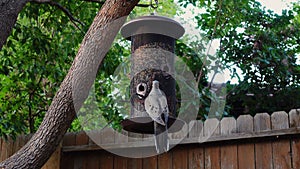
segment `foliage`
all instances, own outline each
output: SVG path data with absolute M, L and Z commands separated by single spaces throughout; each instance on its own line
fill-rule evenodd
M 259 3 L 253 0 L 234 1 L 220 0 L 213 3 L 209 1 L 198 1 L 201 3 L 194 3 L 194 5 L 200 5 L 207 11 L 197 17 L 199 28 L 205 32 L 211 40 L 216 39 L 220 41 L 220 45 L 217 55 L 222 61 L 219 65 L 221 69 L 230 69 L 233 77 L 239 78 L 239 84 L 230 87 L 230 92 L 227 96 L 228 105 L 232 107 L 232 114 L 237 115 L 240 113 L 249 113 L 253 114 L 261 111 L 270 112 L 281 110 L 287 110 L 299 107 L 300 103 L 296 96 L 287 95 L 286 92 L 293 93 L 299 93 L 299 72 L 300 66 L 296 63 L 300 48 L 299 43 L 300 32 L 299 21 L 299 6 L 296 4 L 292 10 L 283 10 L 281 15 L 277 14 L 270 10 L 266 11 Z M 282 101 L 291 100 L 289 104 L 273 104 Z M 243 111 L 237 111 L 240 107 Z M 239 69 L 241 73 L 237 73 Z
M 232 1 L 228 0 L 211 1 L 207 0 L 177 0 L 181 7 L 175 4 L 173 0 L 160 1 L 160 5 L 156 12 L 170 17 L 180 14 L 190 5 L 205 12 L 194 15 L 201 36 L 206 36 L 189 42 L 189 35 L 176 42 L 176 55 L 180 57 L 193 73 L 198 84 L 200 100 L 199 119 L 207 119 L 210 112 L 219 117 L 244 113 L 272 112 L 279 110 L 288 110 L 292 108 L 299 108 L 299 79 L 300 69 L 297 59 L 300 48 L 299 44 L 300 40 L 300 6 L 295 4 L 293 10 L 286 10 L 280 15 L 262 8 L 260 4 L 253 0 Z M 15 136 L 20 133 L 27 133 L 34 132 L 41 122 L 43 117 L 57 90 L 68 70 L 84 35 L 102 4 L 80 1 L 56 1 L 70 11 L 73 17 L 79 19 L 81 23 L 73 21 L 61 10 L 53 5 L 29 3 L 20 14 L 16 25 L 6 44 L 0 52 L 0 137 Z M 90 119 L 95 119 L 83 129 L 92 129 L 96 127 L 103 127 L 104 122 L 113 127 L 119 129 L 119 123 L 124 117 L 119 114 L 128 109 L 120 109 L 122 103 L 117 100 L 128 101 L 128 96 L 119 96 L 114 89 L 127 90 L 125 81 L 117 84 L 115 80 L 122 77 L 115 75 L 115 70 L 124 63 L 123 71 L 126 71 L 126 61 L 130 55 L 129 43 L 119 36 L 101 65 L 95 81 L 93 98 L 87 101 L 87 106 L 95 106 L 95 112 L 90 116 L 83 116 L 73 122 L 70 132 L 82 129 L 80 122 L 88 123 Z M 225 84 L 212 84 L 207 74 L 211 72 L 220 73 L 225 69 L 230 69 L 232 78 L 240 79 L 237 85 L 229 82 Z M 208 53 L 206 49 L 212 41 L 220 41 L 216 56 Z M 153 12 L 150 8 L 136 8 L 132 13 L 131 18 Z M 150 3 L 146 0 L 140 2 L 144 4 Z M 82 113 L 87 110 L 83 108 Z
M 174 0 L 164 0 L 162 1 L 158 1 L 159 5 L 158 4 L 158 8 L 154 9 L 150 6 L 146 8 L 140 7 L 135 8 L 130 15 L 130 19 L 132 19 L 136 17 L 141 16 L 149 15 L 154 13 L 155 14 L 161 15 L 161 14 L 168 17 L 173 17 L 176 15 L 176 11 L 179 10 L 180 10 L 178 5 L 175 2 L 174 4 Z M 140 0 L 140 3 L 138 4 L 149 5 L 150 5 L 149 0 Z M 154 0 L 152 0 L 152 4 L 155 6 L 156 6 Z
M 66 74 L 75 55 L 78 47 L 84 35 L 84 33 L 79 30 L 70 22 L 68 17 L 60 10 L 53 6 L 42 4 L 37 4 L 29 3 L 20 14 L 11 36 L 8 38 L 7 43 L 0 52 L 0 109 L 0 136 L 5 137 L 8 135 L 13 136 L 19 133 L 26 133 L 33 132 L 37 129 L 61 82 Z M 78 3 L 61 1 L 62 5 L 66 5 L 73 15 L 86 23 L 86 26 L 82 27 L 82 31 L 86 31 L 98 9 L 99 5 L 97 4 Z

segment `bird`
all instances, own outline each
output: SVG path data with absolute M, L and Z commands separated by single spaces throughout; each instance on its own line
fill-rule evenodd
M 145 105 L 145 109 L 147 113 L 151 118 L 154 122 L 154 135 L 156 151 L 159 155 L 159 153 L 167 152 L 169 149 L 168 129 L 167 125 L 168 123 L 169 107 L 168 109 L 167 99 L 165 94 L 159 87 L 159 81 L 155 80 L 153 80 L 152 84 L 152 88 L 150 92 L 146 98 L 144 103 Z

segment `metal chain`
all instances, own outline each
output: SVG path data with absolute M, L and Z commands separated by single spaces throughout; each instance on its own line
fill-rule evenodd
M 158 3 L 159 5 L 158 0 L 154 0 L 155 1 L 155 3 L 154 5 L 152 1 L 154 1 L 152 0 L 150 0 L 150 6 L 154 9 L 158 8 Z
M 148 4 L 137 4 L 138 7 L 150 7 L 154 9 L 158 8 L 159 3 L 158 0 L 154 0 L 155 1 L 155 3 L 151 2 L 154 1 L 152 0 L 150 0 L 150 3 Z

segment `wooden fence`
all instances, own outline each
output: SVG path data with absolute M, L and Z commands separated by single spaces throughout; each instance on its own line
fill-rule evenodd
M 179 139 L 183 141 L 168 152 L 160 155 L 146 158 L 128 158 L 115 155 L 96 145 L 84 132 L 76 133 L 67 133 L 65 136 L 61 146 L 44 167 L 45 168 L 79 169 L 80 168 L 92 169 L 96 168 L 105 169 L 300 169 L 300 109 L 296 110 L 292 110 L 288 113 L 284 112 L 274 112 L 271 116 L 265 113 L 258 114 L 254 117 L 247 115 L 241 116 L 237 119 L 231 118 L 223 118 L 220 122 L 216 119 L 209 119 L 204 122 L 198 121 L 192 121 L 179 132 L 169 135 L 171 139 L 171 144 L 177 143 Z M 139 136 L 144 138 L 137 141 L 128 137 L 121 138 L 109 129 L 105 129 L 100 135 L 101 144 L 108 149 L 118 149 L 121 151 L 138 151 L 144 148 L 153 146 L 153 137 Z M 1 141 L 1 151 L 0 158 L 2 161 L 23 145 L 29 138 L 22 137 L 15 142 L 10 142 Z
M 16 152 L 23 146 L 28 142 L 32 135 L 22 136 L 24 135 L 20 136 L 14 141 L 11 139 L 6 140 L 2 139 L 0 139 L 0 161 L 2 161 L 6 159 L 12 155 Z M 60 167 L 61 150 L 61 146 L 57 148 L 57 149 L 52 155 L 50 159 L 48 161 L 42 168 L 43 169 L 59 169 Z

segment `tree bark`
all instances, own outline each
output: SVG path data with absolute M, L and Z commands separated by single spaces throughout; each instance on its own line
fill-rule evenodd
M 76 116 L 76 111 L 79 110 L 83 102 L 87 97 L 90 89 L 94 81 L 98 68 L 110 47 L 118 31 L 125 21 L 127 16 L 140 0 L 107 0 L 104 4 L 92 23 L 89 30 L 83 40 L 79 50 L 67 75 L 62 83 L 47 112 L 41 125 L 38 130 L 33 136 L 30 141 L 15 154 L 6 160 L 0 163 L 0 168 L 10 169 L 41 168 L 54 151 L 62 139 L 69 126 Z
M 25 5 L 29 0 L 0 0 L 0 42 L 0 50 L 1 50 L 11 32 L 16 21 L 19 13 L 23 8 Z

